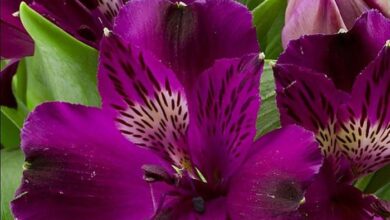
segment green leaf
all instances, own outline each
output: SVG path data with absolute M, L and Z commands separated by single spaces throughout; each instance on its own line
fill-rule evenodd
M 282 46 L 281 37 L 281 32 L 284 25 L 284 20 L 285 12 L 287 5 L 287 0 L 265 0 L 253 10 L 253 18 L 256 29 L 259 42 L 262 49 L 265 53 L 267 59 L 276 59 L 283 50 Z
M 24 160 L 24 156 L 20 150 L 12 150 L 2 149 L 1 152 L 1 219 L 5 220 L 9 220 L 13 219 L 12 214 L 10 208 L 10 202 L 13 198 L 16 190 L 20 183 L 21 178 L 22 174 Z
M 8 117 L 5 116 L 3 112 L 1 112 L 1 121 L 0 125 L 1 141 L 1 146 L 8 149 L 15 148 L 19 148 L 20 142 L 19 132 L 19 128 L 11 121 L 10 121 Z
M 257 121 L 257 133 L 256 138 L 257 138 L 266 133 L 279 127 L 280 127 L 280 123 L 279 114 L 276 104 L 276 100 L 275 85 L 272 68 L 273 61 L 266 61 L 265 63 L 264 70 L 262 74 L 260 86 L 261 96 L 262 101 Z
M 388 165 L 373 173 L 372 173 L 361 178 L 355 183 L 355 186 L 365 193 L 369 193 L 370 194 L 374 193 L 383 187 L 390 183 L 390 165 Z
M 34 56 L 25 59 L 28 71 L 27 76 L 26 94 L 27 108 L 31 110 L 37 105 L 43 102 L 53 100 L 57 100 L 96 106 L 100 105 L 100 98 L 98 94 L 96 84 L 97 60 L 98 54 L 96 50 L 77 40 L 31 9 L 23 2 L 20 8 L 20 16 L 23 24 L 27 31 L 33 39 L 35 43 L 35 49 Z
M 390 165 L 387 165 L 373 174 L 369 182 L 366 187 L 365 186 L 364 192 L 369 193 L 374 193 L 381 188 L 387 184 L 390 183 Z
M 265 1 L 263 0 L 247 0 L 245 3 L 247 6 L 249 10 L 253 10 L 255 8 L 263 2 Z
M 1 106 L 1 110 L 2 114 L 4 114 L 16 127 L 20 129 L 23 125 L 24 121 L 27 116 L 29 111 L 24 104 L 25 103 L 20 102 L 17 97 L 17 102 L 18 108 L 16 109 L 10 108 L 3 106 Z
M 387 183 L 387 184 L 378 190 L 375 194 L 380 198 L 384 200 L 390 201 L 390 182 Z

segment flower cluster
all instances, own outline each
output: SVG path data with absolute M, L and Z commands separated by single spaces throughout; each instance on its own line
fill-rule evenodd
M 11 205 L 13 215 L 17 220 L 146 219 L 222 219 L 276 219 L 357 220 L 384 219 L 390 216 L 390 203 L 357 189 L 354 184 L 359 178 L 376 171 L 390 163 L 390 19 L 389 4 L 378 1 L 348 0 L 317 1 L 293 0 L 288 2 L 285 25 L 282 34 L 284 51 L 273 66 L 277 106 L 282 126 L 256 139 L 256 122 L 261 105 L 260 82 L 266 60 L 258 44 L 251 14 L 245 6 L 232 0 L 188 0 L 184 1 L 164 0 L 27 0 L 29 6 L 78 40 L 99 51 L 97 80 L 102 106 L 94 107 L 57 101 L 40 104 L 27 118 L 21 132 L 21 148 L 25 156 L 23 177 Z M 20 1 L 4 0 L 7 7 L 2 8 L 1 26 L 7 38 L 1 41 L 1 57 L 11 59 L 0 75 L 1 91 L 0 104 L 16 108 L 16 101 L 12 93 L 12 77 L 16 71 L 19 60 L 34 53 L 34 43 L 18 19 L 17 11 Z M 350 29 L 338 32 L 340 28 Z

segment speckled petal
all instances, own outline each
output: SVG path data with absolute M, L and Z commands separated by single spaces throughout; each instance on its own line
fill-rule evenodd
M 134 146 L 124 139 L 114 126 L 114 122 L 99 109 L 63 103 L 48 103 L 40 106 L 28 117 L 22 132 L 22 149 L 26 156 L 22 182 L 11 205 L 14 216 L 20 220 L 45 220 L 49 219 L 64 220 L 74 220 L 91 219 L 100 220 L 115 219 L 119 220 L 136 219 L 146 219 L 151 217 L 154 211 L 153 202 L 149 185 L 143 179 L 142 165 L 152 163 L 159 164 L 160 162 L 154 155 L 149 152 Z
M 102 40 L 99 64 L 99 89 L 103 102 L 103 108 L 108 110 L 113 113 L 118 128 L 127 139 L 139 146 L 151 149 L 175 165 L 181 168 L 189 168 L 189 161 L 186 145 L 184 141 L 184 135 L 186 134 L 189 117 L 186 97 L 183 88 L 176 78 L 174 73 L 157 60 L 147 52 L 140 51 L 138 48 L 130 46 L 115 35 L 111 33 L 110 37 L 106 37 Z
M 336 123 L 337 121 L 336 116 L 339 105 L 345 102 L 349 95 L 337 90 L 331 80 L 325 76 L 312 70 L 306 68 L 293 65 L 277 64 L 274 69 L 274 73 L 276 81 L 277 103 L 279 110 L 282 125 L 297 124 L 305 128 L 314 132 L 324 155 L 335 154 L 340 154 L 336 146 L 336 134 L 337 128 Z
M 390 39 L 378 56 L 362 73 L 357 79 L 352 91 L 352 99 L 340 109 L 338 116 L 340 126 L 340 130 L 337 134 L 338 143 L 341 149 L 352 162 L 354 171 L 359 175 L 365 174 L 376 170 L 390 162 L 390 67 Z
M 241 163 L 245 157 L 253 141 L 256 131 L 256 120 L 260 102 L 259 91 L 260 75 L 262 71 L 263 61 L 259 59 L 258 55 L 249 55 L 239 59 L 226 59 L 218 60 L 211 68 L 207 70 L 201 75 L 188 99 L 190 107 L 190 114 L 189 141 L 191 148 L 191 154 L 202 173 L 210 184 L 214 184 L 227 181 L 229 177 Z
M 124 0 L 34 0 L 31 7 L 63 29 L 78 39 L 96 48 L 99 48 L 99 42 L 103 35 L 103 27 L 112 28 L 113 19 L 118 14 L 119 10 L 124 4 Z

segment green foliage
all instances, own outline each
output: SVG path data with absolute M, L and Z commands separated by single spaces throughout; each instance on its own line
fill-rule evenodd
M 248 1 L 248 3 L 252 2 L 261 3 L 252 11 L 253 15 L 253 21 L 256 28 L 258 40 L 260 44 L 262 51 L 264 51 L 267 59 L 276 59 L 282 51 L 281 33 L 284 23 L 285 12 L 287 5 L 287 0 L 266 0 L 262 1 L 256 0 L 258 1 Z M 254 6 L 247 5 L 249 8 Z
M 26 59 L 27 70 L 26 99 L 26 105 L 30 110 L 42 102 L 54 100 L 76 103 L 80 103 L 86 105 L 98 106 L 100 103 L 100 98 L 97 91 L 96 81 L 97 65 L 97 58 L 98 54 L 96 50 L 88 46 L 77 40 L 47 20 L 27 6 L 23 2 L 20 8 L 20 16 L 23 24 L 35 43 L 35 51 L 33 56 Z
M 16 127 L 14 123 L 9 120 L 3 113 L 4 112 L 0 112 L 1 116 L 0 120 L 1 120 L 0 126 L 1 138 L 1 147 L 4 148 L 10 149 L 11 148 L 19 148 L 20 139 L 19 136 L 19 128 Z
M 257 138 L 262 135 L 276 128 L 280 127 L 279 114 L 276 104 L 275 95 L 276 97 L 275 88 L 275 84 L 273 75 L 272 66 L 273 61 L 269 60 L 265 62 L 264 69 L 263 73 L 262 73 L 260 89 L 261 91 L 261 97 L 262 101 L 257 121 Z
M 1 220 L 9 220 L 13 219 L 12 214 L 10 208 L 10 202 L 13 198 L 16 190 L 20 183 L 24 158 L 22 153 L 19 149 L 14 150 L 2 149 L 1 152 Z

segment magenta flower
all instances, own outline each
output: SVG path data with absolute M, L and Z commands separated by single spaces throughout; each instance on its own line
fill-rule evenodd
M 113 19 L 117 16 L 120 8 L 124 5 L 127 0 L 53 0 L 35 0 L 29 5 L 35 10 L 78 39 L 91 46 L 97 48 L 99 47 L 99 42 L 103 35 L 103 28 L 112 28 Z
M 281 116 L 282 125 L 298 124 L 314 132 L 325 157 L 333 156 L 338 160 L 345 156 L 349 162 L 350 177 L 340 182 L 339 175 L 347 175 L 344 173 L 338 174 L 333 178 L 342 184 L 346 184 L 352 189 L 351 182 L 361 176 L 379 169 L 390 161 L 390 110 L 389 106 L 390 100 L 390 47 L 389 43 L 390 35 L 390 21 L 376 11 L 371 11 L 361 16 L 349 32 L 332 35 L 318 35 L 306 36 L 291 42 L 278 61 L 274 70 L 277 83 L 277 101 Z M 336 200 L 332 200 L 334 194 L 325 192 L 317 188 L 327 199 L 346 213 L 348 209 L 356 214 L 356 206 L 335 204 Z M 334 219 L 340 219 L 339 213 L 330 208 L 327 215 L 334 216 Z M 348 190 L 336 190 L 345 193 L 342 197 L 355 201 L 356 196 L 348 197 Z M 335 172 L 323 171 L 326 179 L 330 179 L 330 174 L 335 175 Z M 322 182 L 318 184 L 332 188 L 333 186 Z M 330 206 L 319 206 L 324 212 L 324 207 Z M 353 189 L 352 195 L 358 191 Z M 310 209 L 314 212 L 320 209 Z M 331 165 L 337 168 L 338 164 Z M 324 201 L 323 197 L 317 199 Z M 361 210 L 367 209 L 361 206 Z M 320 214 L 312 218 L 317 218 Z
M 296 217 L 298 208 L 303 199 L 304 191 L 321 165 L 321 156 L 313 134 L 297 126 L 291 126 L 271 132 L 254 143 L 256 117 L 259 106 L 259 79 L 262 71 L 263 61 L 256 53 L 230 58 L 223 54 L 201 73 L 193 71 L 188 78 L 194 79 L 192 85 L 182 84 L 178 78 L 184 75 L 176 69 L 176 73 L 164 64 L 164 58 L 156 58 L 151 51 L 143 50 L 113 33 L 102 40 L 99 69 L 99 90 L 103 100 L 103 110 L 64 103 L 48 103 L 40 106 L 27 118 L 22 135 L 22 148 L 26 155 L 26 162 L 23 180 L 12 204 L 13 213 L 17 219 L 77 219 L 235 219 Z M 208 30 L 215 31 L 242 26 L 241 16 L 251 19 L 245 8 L 232 1 L 216 1 L 196 2 L 188 5 L 159 1 L 167 6 L 143 11 L 146 17 L 160 16 L 160 10 L 171 11 L 165 19 L 175 24 L 184 17 L 176 15 L 183 10 L 193 15 L 203 11 L 213 10 L 203 16 L 190 16 L 186 22 L 201 25 L 192 29 L 196 33 L 191 40 L 202 39 Z M 209 40 L 231 46 L 232 35 L 245 38 L 245 32 L 227 32 L 219 38 Z M 180 37 L 181 29 L 167 28 L 160 30 L 164 37 L 176 33 L 180 42 L 185 43 Z M 222 9 L 236 19 L 227 20 L 214 15 Z M 125 12 L 142 5 L 138 2 L 126 6 Z M 216 51 L 212 48 L 201 48 L 207 54 L 211 55 Z M 190 60 L 181 60 L 185 63 L 193 62 L 192 56 Z M 196 19 L 210 21 L 202 23 Z M 159 27 L 150 21 L 152 27 Z
M 12 93 L 12 78 L 16 71 L 18 64 L 19 59 L 25 56 L 32 55 L 34 49 L 33 46 L 33 41 L 26 32 L 23 27 L 16 13 L 19 7 L 20 1 L 10 0 L 1 0 L 0 3 L 0 49 L 1 47 L 0 54 L 1 59 L 12 59 L 9 63 L 0 73 L 0 105 L 11 107 L 16 107 L 17 105 L 15 98 Z
M 164 0 L 147 0 L 145 1 L 137 0 L 129 2 L 119 14 L 114 26 L 114 32 L 126 41 L 132 43 L 150 51 L 167 66 L 174 70 L 179 80 L 185 85 L 190 87 L 197 76 L 207 68 L 211 66 L 216 59 L 240 57 L 249 53 L 259 53 L 259 47 L 257 42 L 255 29 L 252 24 L 252 18 L 250 13 L 237 3 L 220 0 L 215 1 L 207 0 L 205 4 L 191 1 L 180 2 Z M 179 10 L 172 6 L 172 2 L 178 4 Z M 223 23 L 230 24 L 232 26 L 222 25 Z
M 305 195 L 305 202 L 299 209 L 302 215 L 307 217 L 305 219 L 326 220 L 330 219 L 335 220 L 353 219 L 366 220 L 370 220 L 374 219 L 379 220 L 383 220 L 390 216 L 390 210 L 386 201 L 382 201 L 371 195 L 366 195 L 352 185 L 355 180 L 351 174 L 350 165 L 347 160 L 341 157 L 341 161 L 337 162 L 337 158 L 333 157 L 329 157 L 324 163 L 320 171 L 320 173 L 309 187 Z
M 353 25 L 356 19 L 362 14 L 370 9 L 376 9 L 382 12 L 385 16 L 390 17 L 390 2 L 386 0 L 309 0 L 289 0 L 285 16 L 285 25 L 282 34 L 283 47 L 286 48 L 289 41 L 304 35 L 324 33 L 322 34 L 332 34 L 336 33 L 341 29 L 350 29 Z
M 119 0 L 40 0 L 26 1 L 31 7 L 63 29 L 79 40 L 95 48 L 98 48 L 100 40 L 103 35 L 103 31 L 104 27 L 111 28 L 113 19 L 117 14 L 119 10 L 124 4 L 125 1 Z M 16 71 L 19 59 L 28 56 L 33 55 L 34 47 L 33 41 L 28 34 L 21 23 L 18 14 L 19 6 L 22 1 L 18 0 L 1 0 L 1 32 L 0 39 L 2 49 L 0 54 L 1 58 L 13 59 L 13 62 L 2 71 L 0 77 L 0 82 L 2 89 L 0 100 L 0 105 L 16 108 L 17 104 L 12 92 L 11 85 L 12 78 Z

